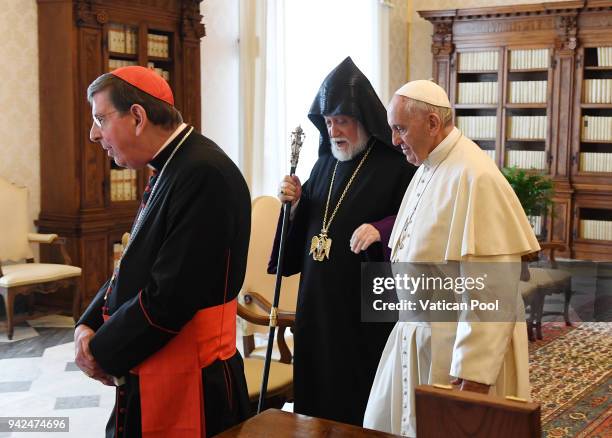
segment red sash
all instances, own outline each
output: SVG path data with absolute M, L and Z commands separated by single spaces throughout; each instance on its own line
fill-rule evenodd
M 130 371 L 139 375 L 143 438 L 193 438 L 206 436 L 204 408 L 204 393 L 201 370 L 216 361 L 228 359 L 236 353 L 236 322 L 237 300 L 235 299 L 225 304 L 200 310 L 167 345 Z

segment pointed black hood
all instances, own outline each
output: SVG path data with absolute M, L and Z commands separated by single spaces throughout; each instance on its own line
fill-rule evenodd
M 312 123 L 316 126 L 320 133 L 319 156 L 330 152 L 331 147 L 326 125 L 323 116 L 344 115 L 350 116 L 360 121 L 368 133 L 392 148 L 391 131 L 387 123 L 387 117 L 386 110 L 366 76 L 359 70 L 350 57 L 346 59 L 330 72 L 323 82 L 311 106 L 308 116 Z

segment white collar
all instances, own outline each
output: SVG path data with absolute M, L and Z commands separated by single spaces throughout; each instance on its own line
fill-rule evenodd
M 161 147 L 160 147 L 151 160 L 155 159 L 161 152 L 163 150 L 170 144 L 187 125 L 186 123 L 181 123 L 175 130 L 167 139 Z M 152 167 L 149 163 L 149 167 L 151 167 L 152 169 Z
M 453 127 L 453 130 L 431 151 L 427 158 L 423 161 L 423 165 L 427 168 L 435 166 L 445 159 L 448 154 L 457 141 L 461 135 L 461 132 L 455 127 Z

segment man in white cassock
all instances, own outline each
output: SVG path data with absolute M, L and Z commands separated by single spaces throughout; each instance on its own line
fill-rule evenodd
M 517 294 L 521 256 L 539 250 L 537 239 L 514 192 L 492 160 L 473 142 L 452 125 L 452 111 L 446 92 L 432 81 L 419 80 L 407 83 L 394 94 L 388 110 L 388 120 L 393 132 L 393 143 L 401 148 L 408 161 L 419 167 L 405 194 L 390 239 L 392 267 L 414 264 L 430 263 L 433 269 L 456 277 L 469 275 L 478 262 L 483 262 L 491 274 L 482 293 L 500 297 L 506 295 L 506 303 L 515 303 L 513 315 L 487 314 L 477 309 L 466 312 L 455 322 L 410 321 L 397 323 L 389 337 L 382 355 L 371 391 L 364 419 L 364 427 L 407 436 L 416 436 L 414 389 L 419 384 L 454 384 L 461 390 L 529 398 L 528 350 L 523 304 Z

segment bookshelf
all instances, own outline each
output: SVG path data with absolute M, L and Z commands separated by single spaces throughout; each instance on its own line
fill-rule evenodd
M 151 68 L 169 82 L 174 92 L 176 105 L 186 122 L 200 128 L 200 41 L 204 34 L 198 0 L 109 0 L 102 2 L 83 0 L 37 0 L 38 6 L 41 130 L 41 212 L 37 224 L 41 232 L 58 232 L 67 237 L 68 250 L 74 263 L 83 268 L 82 302 L 85 307 L 110 275 L 120 253 L 122 236 L 130 229 L 148 176 L 147 171 L 124 169 L 115 165 L 98 145 L 90 143 L 91 109 L 86 98 L 86 87 L 99 75 L 127 65 L 139 65 Z M 70 297 L 55 293 L 49 300 L 60 306 L 69 305 Z M 53 262 L 53 254 L 41 251 L 41 259 Z
M 500 110 L 499 105 L 501 95 L 500 90 L 500 50 L 495 49 L 466 50 L 458 52 L 455 57 L 457 72 L 449 97 L 455 110 L 455 124 L 468 136 L 473 139 L 495 162 L 499 155 L 497 146 L 498 140 L 498 126 Z
M 578 48 L 576 56 L 576 81 L 577 87 L 574 99 L 575 110 L 572 144 L 572 178 L 576 189 L 574 219 L 572 234 L 575 241 L 576 252 L 579 256 L 588 257 L 593 255 L 606 259 L 612 246 L 612 171 L 612 38 L 603 39 L 599 36 L 586 34 L 583 46 Z
M 530 218 L 531 224 L 542 231 L 543 240 L 566 245 L 567 251 L 561 255 L 582 259 L 612 260 L 612 30 L 612 0 L 586 0 L 449 10 L 419 11 L 420 15 L 433 24 L 432 50 L 434 80 L 447 90 L 454 108 L 456 125 L 492 156 L 499 167 L 515 165 L 529 171 L 547 174 L 553 179 L 555 186 L 553 213 L 549 218 Z

